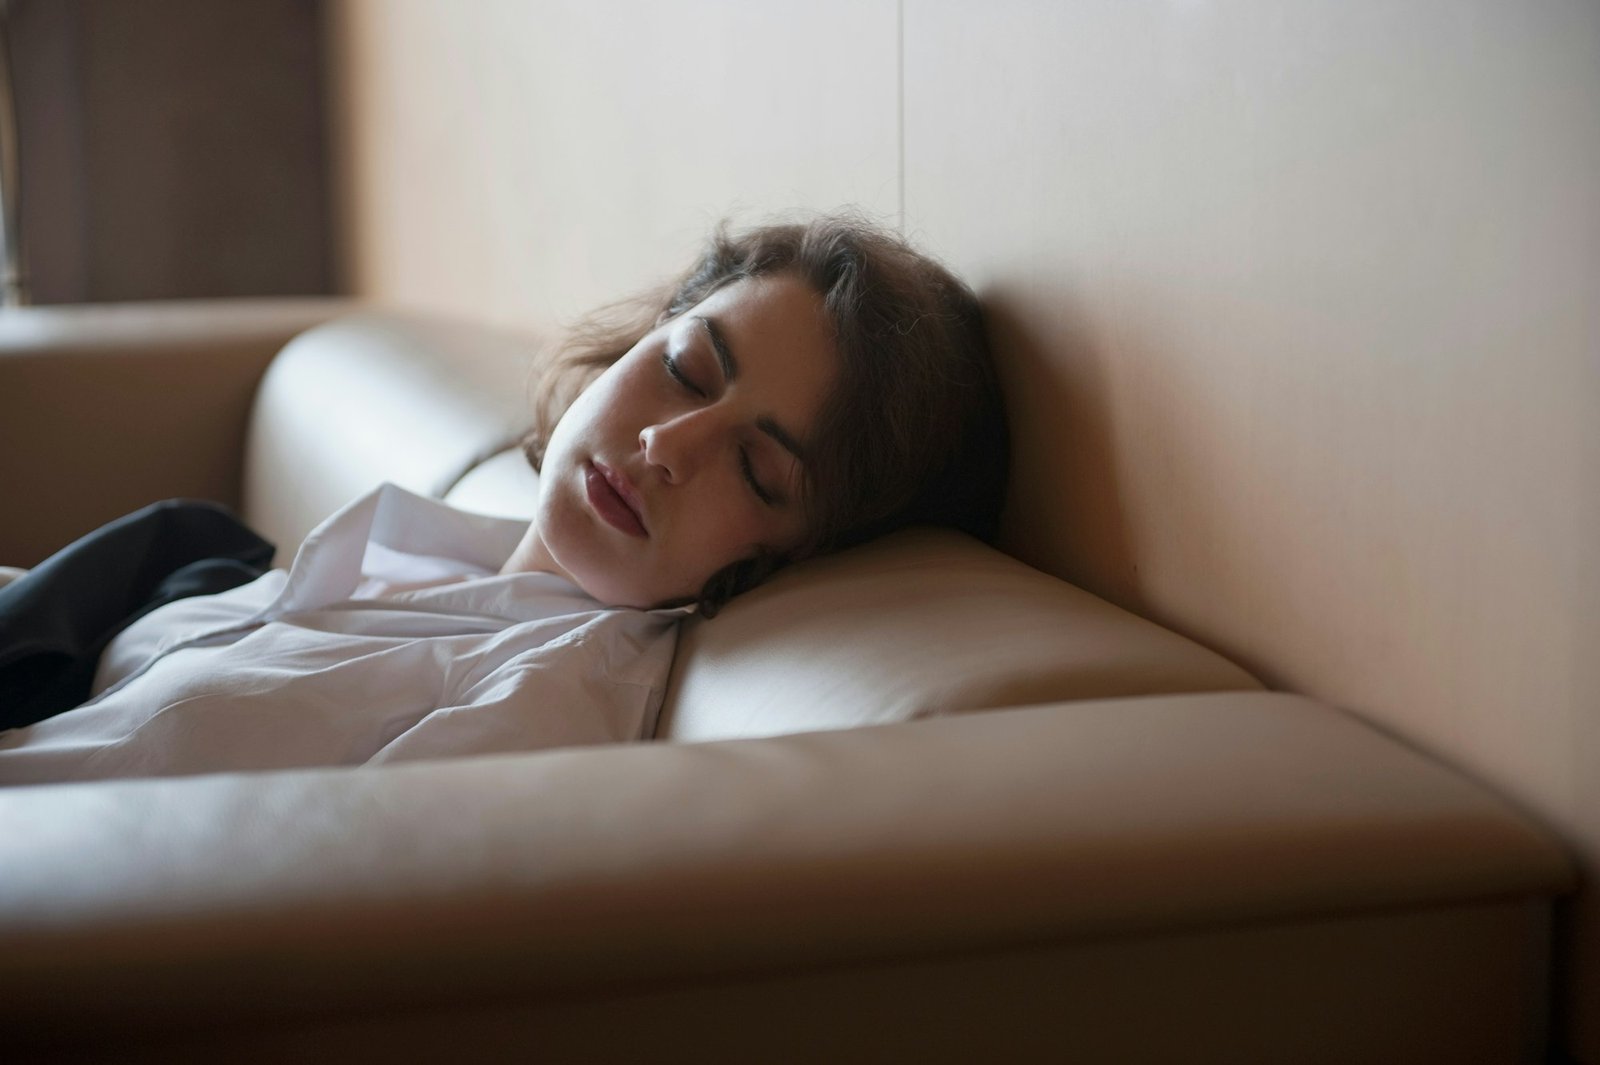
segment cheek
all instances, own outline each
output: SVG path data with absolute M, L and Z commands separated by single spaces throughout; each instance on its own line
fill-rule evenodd
M 778 545 L 782 542 L 760 513 L 737 493 L 747 491 L 741 482 L 735 487 L 705 493 L 692 501 L 686 500 L 686 520 L 677 529 L 670 548 L 672 570 L 686 578 L 696 574 L 701 582 L 729 564 L 751 556 L 761 544 Z
M 569 451 L 579 442 L 590 442 L 602 432 L 608 413 L 614 405 L 603 382 L 597 382 L 584 391 L 573 403 L 558 422 L 552 434 L 551 443 L 565 452 Z

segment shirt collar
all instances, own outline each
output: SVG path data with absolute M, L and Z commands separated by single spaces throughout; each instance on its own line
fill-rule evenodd
M 346 505 L 321 523 L 306 538 L 295 557 L 281 593 L 263 615 L 316 608 L 351 597 L 361 580 L 370 543 L 392 552 L 453 558 L 489 572 L 498 572 L 528 529 L 525 521 L 471 514 L 387 483 Z
M 281 593 L 256 619 L 264 620 L 290 612 L 315 609 L 350 598 L 361 581 L 372 544 L 381 551 L 456 559 L 493 577 L 498 573 L 527 532 L 528 522 L 466 512 L 388 483 L 353 501 L 318 525 L 307 537 L 295 557 Z M 490 606 L 489 612 L 515 619 L 526 612 L 530 592 L 543 600 L 553 595 L 571 598 L 573 611 L 607 609 L 566 580 L 548 573 L 507 574 L 496 582 L 505 586 L 486 598 L 481 592 L 471 597 L 479 609 Z M 674 620 L 694 611 L 693 605 L 646 611 L 653 616 Z

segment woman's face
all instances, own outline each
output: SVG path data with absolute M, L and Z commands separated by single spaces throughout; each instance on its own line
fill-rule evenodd
M 838 355 L 821 297 L 801 279 L 783 274 L 739 281 L 724 287 L 681 315 L 660 324 L 585 390 L 558 423 L 545 450 L 536 517 L 506 570 L 541 569 L 562 575 L 607 604 L 646 607 L 694 597 L 712 574 L 762 548 L 787 552 L 808 532 L 799 497 L 803 459 L 822 406 L 838 374 Z

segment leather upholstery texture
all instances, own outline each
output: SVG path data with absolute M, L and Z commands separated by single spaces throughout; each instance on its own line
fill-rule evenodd
M 10 1036 L 54 1040 L 76 1020 L 164 1029 L 302 1019 L 336 1013 L 615 992 L 619 986 L 651 986 L 1019 948 L 1031 943 L 1079 943 L 1533 898 L 1570 887 L 1572 871 L 1559 845 L 1485 790 L 1343 714 L 1297 696 L 1255 692 L 1076 702 L 858 730 L 703 744 L 622 746 L 361 770 L 242 775 L 0 790 L 0 931 L 0 1011 Z M 1524 974 L 1535 939 L 1523 934 L 1441 981 L 1481 981 L 1484 968 Z M 1499 1003 L 1521 1026 L 1531 1023 L 1525 1004 Z
M 460 509 L 502 517 L 532 520 L 540 481 L 520 447 L 513 447 L 496 454 L 473 467 L 454 483 L 444 495 L 446 502 Z
M 385 479 L 424 495 L 440 496 L 479 463 L 502 450 L 527 430 L 530 382 L 536 348 L 533 341 L 481 328 L 453 326 L 402 315 L 374 313 L 343 318 L 297 336 L 272 363 L 256 396 L 245 454 L 244 517 L 279 548 L 278 564 L 286 565 L 306 533 L 326 516 Z
M 1242 669 L 1213 652 L 956 532 L 918 528 L 834 556 L 801 563 L 729 604 L 713 619 L 686 622 L 658 733 L 666 739 L 692 741 L 848 727 L 1038 702 L 1181 691 L 1256 689 L 1260 684 Z
M 29 566 L 101 524 L 162 498 L 208 498 L 236 507 L 240 503 L 241 455 L 252 402 L 261 375 L 287 340 L 308 327 L 351 309 L 350 300 L 308 299 L 162 302 L 120 305 L 9 308 L 0 314 L 0 492 L 5 518 L 0 523 L 0 565 Z
M 1272 692 L 1216 653 L 960 536 L 922 530 L 793 568 L 683 634 L 659 742 L 403 765 L 0 789 L 0 1045 L 23 1060 L 172 1061 L 550 1056 L 560 1060 L 807 1061 L 990 1060 L 1494 1062 L 1537 1059 L 1548 1038 L 1551 901 L 1574 886 L 1565 845 L 1490 790 L 1353 715 L 1301 696 Z M 503 444 L 522 427 L 531 342 L 475 327 L 369 312 L 316 327 L 290 343 L 266 373 L 248 421 L 180 436 L 237 452 L 247 517 L 288 547 L 347 494 L 385 478 L 480 509 L 523 515 L 534 476 Z M 213 386 L 242 419 L 264 355 L 210 356 L 201 344 L 151 362 L 162 389 L 187 391 L 95 427 L 95 415 L 147 356 L 97 354 L 79 364 L 0 358 L 0 380 L 49 380 L 58 420 L 121 463 L 168 460 L 155 439 Z M 36 416 L 41 435 L 0 454 L 0 468 L 49 465 L 57 436 Z M 137 474 L 145 485 L 196 476 L 181 463 Z

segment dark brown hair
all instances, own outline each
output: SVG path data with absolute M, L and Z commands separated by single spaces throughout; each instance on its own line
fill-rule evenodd
M 978 303 L 970 289 L 940 265 L 866 220 L 851 214 L 827 214 L 799 222 L 766 225 L 734 233 L 720 226 L 687 274 L 654 292 L 603 309 L 577 326 L 538 383 L 535 427 L 524 442 L 530 461 L 538 468 L 549 433 L 580 390 L 664 320 L 685 312 L 725 285 L 747 278 L 792 272 L 820 293 L 833 326 L 842 366 L 840 377 L 820 415 L 804 471 L 801 499 L 811 532 L 798 548 L 784 555 L 768 553 L 736 562 L 713 575 L 699 595 L 700 612 L 709 617 L 725 602 L 790 562 L 847 547 L 915 523 L 950 526 L 990 542 L 995 535 L 1008 472 L 1007 426 Z

